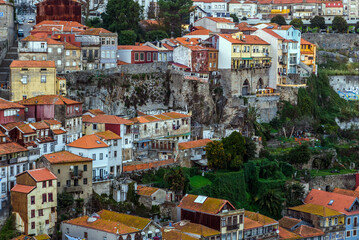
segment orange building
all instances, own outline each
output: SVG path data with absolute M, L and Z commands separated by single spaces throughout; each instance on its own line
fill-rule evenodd
M 316 45 L 311 43 L 308 41 L 302 38 L 301 41 L 301 47 L 300 49 L 301 59 L 300 59 L 303 63 L 312 68 L 313 72 L 316 72 Z

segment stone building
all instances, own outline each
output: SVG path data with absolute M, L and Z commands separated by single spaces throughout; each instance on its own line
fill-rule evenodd
M 178 153 L 177 158 L 179 162 L 182 167 L 189 167 L 198 166 L 205 167 L 209 164 L 208 163 L 206 156 L 205 148 L 208 143 L 212 142 L 212 140 L 208 139 L 203 139 L 199 140 L 191 141 L 180 143 L 178 145 Z
M 150 209 L 153 207 L 151 206 L 156 206 L 164 203 L 167 199 L 167 194 L 165 190 L 158 188 L 150 187 L 139 185 L 137 185 L 137 193 L 140 197 L 139 198 L 139 203 L 143 204 L 146 207 Z
M 2 0 L 1 2 L 0 0 L 0 39 L 6 39 L 8 42 L 8 47 L 12 46 L 15 39 L 15 35 L 14 14 L 14 6 L 12 2 Z
M 68 0 L 47 0 L 36 4 L 37 10 L 36 22 L 39 23 L 46 20 L 56 20 L 71 21 L 75 21 L 81 23 L 81 3 L 76 1 Z

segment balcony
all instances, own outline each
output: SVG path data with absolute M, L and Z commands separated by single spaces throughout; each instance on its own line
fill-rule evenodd
M 286 48 L 282 48 L 282 53 L 287 53 L 288 51 L 288 49 Z
M 82 178 L 83 172 L 82 170 L 78 170 L 77 172 L 74 171 L 70 171 L 70 176 L 72 180 L 76 179 L 80 179 Z
M 47 48 L 31 48 L 23 47 L 19 47 L 18 50 L 21 54 L 22 51 L 23 53 L 28 52 L 34 52 L 38 53 L 41 52 L 45 53 L 47 52 Z
M 10 159 L 9 160 L 9 164 L 13 164 L 18 162 L 18 159 L 16 158 L 12 158 Z
M 239 228 L 239 225 L 237 224 L 233 225 L 231 225 L 227 226 L 227 231 L 235 230 Z
M 69 193 L 79 192 L 83 191 L 83 187 L 81 186 L 72 186 L 68 187 L 65 187 L 65 191 Z

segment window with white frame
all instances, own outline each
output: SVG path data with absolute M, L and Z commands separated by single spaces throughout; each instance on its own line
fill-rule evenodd
M 61 48 L 57 48 L 57 52 L 60 53 L 62 52 L 62 49 Z
M 41 83 L 46 83 L 46 75 L 41 75 Z
M 28 82 L 28 76 L 27 75 L 23 75 L 21 79 L 21 81 L 23 84 L 27 84 Z
M 68 50 L 66 50 L 66 56 L 69 56 L 70 55 L 70 51 Z
M 68 61 L 66 61 L 66 66 L 70 66 L 70 62 Z

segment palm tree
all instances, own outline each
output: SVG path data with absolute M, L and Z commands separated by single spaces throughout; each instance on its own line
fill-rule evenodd
M 259 196 L 256 197 L 255 200 L 259 208 L 264 210 L 269 213 L 272 217 L 278 217 L 281 215 L 283 199 L 281 194 L 278 190 L 272 189 L 270 189 L 264 193 Z

